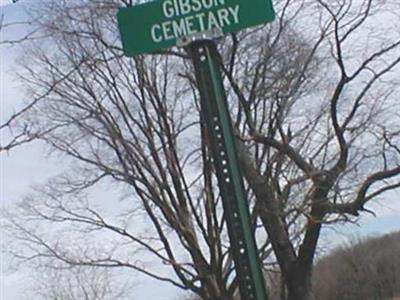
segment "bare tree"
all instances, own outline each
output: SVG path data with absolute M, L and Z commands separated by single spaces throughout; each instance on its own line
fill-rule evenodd
M 38 25 L 46 39 L 34 44 L 24 60 L 25 72 L 21 75 L 27 84 L 32 99 L 24 111 L 3 126 L 21 130 L 21 137 L 44 140 L 55 153 L 63 154 L 73 165 L 69 173 L 55 179 L 35 197 L 25 202 L 20 216 L 9 218 L 20 240 L 29 246 L 20 257 L 54 257 L 70 265 L 131 268 L 195 293 L 203 299 L 233 299 L 237 287 L 218 190 L 208 149 L 207 133 L 201 124 L 195 82 L 189 58 L 183 50 L 175 49 L 129 59 L 123 56 L 115 23 L 116 7 L 125 1 L 55 1 L 40 9 Z M 399 24 L 398 3 L 389 1 L 299 1 L 287 0 L 277 4 L 278 17 L 274 24 L 231 35 L 220 42 L 221 60 L 239 147 L 240 161 L 246 178 L 255 231 L 258 238 L 260 253 L 266 267 L 276 261 L 282 274 L 284 287 L 283 300 L 311 300 L 312 267 L 322 226 L 338 222 L 355 221 L 368 207 L 369 202 L 400 186 L 400 116 L 398 79 L 400 58 L 400 31 L 392 30 Z M 82 198 L 85 193 L 102 182 L 117 184 L 131 193 L 130 200 L 134 199 L 133 209 L 112 220 Z M 60 245 L 60 238 L 49 237 L 38 224 L 57 224 L 81 235 L 82 241 L 90 234 L 111 236 L 113 246 L 101 256 L 85 251 L 84 242 L 78 251 Z M 175 274 L 160 274 L 143 264 L 133 252 L 145 253 L 169 266 Z M 147 228 L 131 228 L 135 220 L 144 220 Z M 382 17 L 390 21 L 386 24 L 375 25 Z
M 319 35 L 307 55 L 308 59 L 299 65 L 291 86 L 280 87 L 274 99 L 275 108 L 270 106 L 269 122 L 259 123 L 254 115 L 261 111 L 250 102 L 251 94 L 242 96 L 238 88 L 237 93 L 247 107 L 249 138 L 254 144 L 267 146 L 264 151 L 269 154 L 264 172 L 259 170 L 260 162 L 251 164 L 252 158 L 244 155 L 242 161 L 249 184 L 256 196 L 259 213 L 271 242 L 288 289 L 288 299 L 309 299 L 312 265 L 321 228 L 324 223 L 347 220 L 363 211 L 367 211 L 366 204 L 386 191 L 399 187 L 399 115 L 391 105 L 397 105 L 390 99 L 399 92 L 396 86 L 379 86 L 383 78 L 398 69 L 400 58 L 397 54 L 400 41 L 397 36 L 391 36 L 389 41 L 381 40 L 376 49 L 372 43 L 359 57 L 352 59 L 350 51 L 356 47 L 356 38 L 370 40 L 372 36 L 360 37 L 358 32 L 372 18 L 375 8 L 371 0 L 356 4 L 350 1 L 335 2 L 328 4 L 322 1 L 316 1 L 319 18 Z M 313 97 L 301 94 L 302 80 L 307 77 L 308 65 L 321 49 L 329 49 L 327 67 L 336 74 L 329 81 L 328 85 L 318 84 L 323 90 Z M 290 240 L 290 217 L 301 213 L 304 233 L 296 244 Z M 303 101 L 317 101 L 318 105 L 307 105 Z M 351 12 L 356 7 L 357 13 Z
M 79 266 L 73 267 L 69 266 L 63 267 L 58 262 L 51 264 L 51 267 L 39 268 L 44 272 L 37 274 L 37 278 L 32 289 L 35 295 L 35 299 L 46 300 L 73 300 L 77 299 L 94 300 L 129 299 L 133 299 L 132 294 L 133 290 L 125 286 L 118 286 L 118 279 L 113 276 L 110 269 L 102 268 L 87 268 Z

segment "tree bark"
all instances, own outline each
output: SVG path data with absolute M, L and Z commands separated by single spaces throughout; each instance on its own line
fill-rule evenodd
M 309 270 L 303 271 L 297 270 L 293 272 L 290 276 L 289 280 L 287 280 L 287 287 L 288 295 L 287 300 L 313 300 L 312 293 L 311 285 L 312 279 L 312 268 L 307 269 Z

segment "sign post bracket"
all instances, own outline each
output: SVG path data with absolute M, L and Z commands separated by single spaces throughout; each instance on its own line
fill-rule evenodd
M 224 33 L 223 33 L 222 29 L 216 27 L 211 30 L 200 32 L 198 32 L 178 38 L 177 41 L 177 46 L 180 47 L 186 47 L 190 45 L 192 43 L 196 41 L 200 41 L 213 40 L 223 37 Z

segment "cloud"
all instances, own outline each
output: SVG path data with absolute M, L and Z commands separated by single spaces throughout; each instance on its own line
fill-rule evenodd
M 0 0 L 0 6 L 4 6 L 12 3 L 12 1 L 10 0 Z

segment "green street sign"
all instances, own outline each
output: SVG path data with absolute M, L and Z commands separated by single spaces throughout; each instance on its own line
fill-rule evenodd
M 149 53 L 175 46 L 178 38 L 194 34 L 200 32 L 210 31 L 214 29 L 220 29 L 223 33 L 235 32 L 250 27 L 263 24 L 272 21 L 275 16 L 271 0 L 157 0 L 134 6 L 120 9 L 118 13 L 118 22 L 123 44 L 124 51 L 127 56 L 132 56 L 145 53 Z

